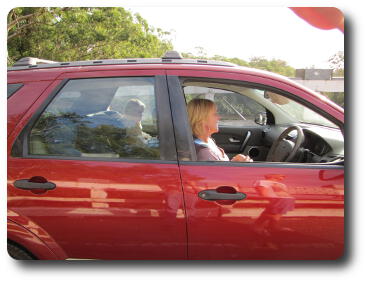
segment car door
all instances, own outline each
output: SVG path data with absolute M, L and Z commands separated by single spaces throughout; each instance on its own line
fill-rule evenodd
M 107 259 L 186 259 L 186 229 L 184 207 L 172 125 L 170 106 L 168 102 L 166 78 L 161 70 L 118 70 L 111 71 L 67 72 L 58 77 L 52 90 L 44 92 L 24 116 L 10 136 L 8 143 L 8 216 L 17 215 L 16 221 L 42 239 L 55 252 L 61 248 L 66 258 Z M 139 122 L 130 119 L 135 108 L 140 110 L 137 115 Z
M 184 192 L 188 227 L 188 254 L 190 259 L 337 259 L 343 255 L 344 239 L 344 163 L 335 164 L 275 162 L 261 161 L 250 163 L 245 163 L 218 161 L 196 161 L 191 130 L 187 118 L 183 88 L 187 79 L 205 82 L 201 86 L 214 83 L 228 90 L 233 86 L 243 85 L 254 90 L 270 88 L 285 92 L 291 97 L 308 104 L 321 105 L 315 97 L 300 89 L 279 81 L 260 76 L 219 71 L 168 70 L 168 81 L 173 118 L 178 150 L 180 170 Z M 323 111 L 338 118 L 338 113 L 330 107 L 320 105 L 320 110 L 324 107 Z M 267 127 L 261 132 L 265 140 L 270 137 L 267 131 L 272 127 Z

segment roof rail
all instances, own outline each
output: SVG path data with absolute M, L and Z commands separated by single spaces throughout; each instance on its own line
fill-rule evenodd
M 31 57 L 24 57 L 18 60 L 18 61 L 14 63 L 13 67 L 22 66 L 28 66 L 42 64 L 50 64 L 59 63 L 55 61 L 53 61 L 42 59 Z
M 179 52 L 175 51 L 167 51 L 163 57 L 161 58 L 164 59 L 183 59 L 182 55 Z
M 33 69 L 53 68 L 62 67 L 77 67 L 86 66 L 109 65 L 114 65 L 137 64 L 161 64 L 163 63 L 180 64 L 212 65 L 233 67 L 238 65 L 227 62 L 211 60 L 201 59 L 189 59 L 183 58 L 178 52 L 174 51 L 169 51 L 161 58 L 140 58 L 118 59 L 107 59 L 99 60 L 81 61 L 61 62 L 57 62 L 30 57 L 23 58 L 16 62 L 13 66 L 8 68 L 8 71 L 18 70 Z

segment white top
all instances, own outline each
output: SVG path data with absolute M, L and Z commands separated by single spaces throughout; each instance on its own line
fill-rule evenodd
M 200 161 L 230 161 L 228 157 L 225 153 L 224 150 L 216 145 L 213 139 L 209 138 L 208 144 L 197 138 L 194 141 L 195 143 L 204 147 L 197 152 L 197 160 Z

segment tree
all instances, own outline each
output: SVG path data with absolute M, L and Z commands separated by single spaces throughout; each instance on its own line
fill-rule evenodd
M 336 76 L 340 76 L 344 77 L 344 52 L 342 51 L 337 52 L 337 53 L 330 57 L 328 61 L 330 66 L 333 70 L 333 75 Z
M 148 57 L 160 57 L 167 51 L 173 49 L 170 40 L 166 39 L 169 33 L 152 27 L 138 14 L 134 15 L 122 8 L 28 8 L 22 7 L 11 10 L 8 15 L 8 66 L 24 56 L 37 57 L 57 61 L 67 61 L 115 58 Z
M 293 77 L 295 74 L 295 69 L 287 64 L 284 60 L 277 59 L 268 60 L 263 57 L 255 57 L 251 58 L 249 62 L 245 61 L 245 60 L 234 57 L 230 58 L 223 56 L 219 55 L 215 55 L 211 57 L 204 56 L 200 56 L 200 54 L 206 54 L 205 50 L 201 46 L 198 55 L 196 56 L 191 53 L 182 53 L 183 57 L 190 58 L 214 60 L 220 61 L 224 61 L 236 64 L 240 66 L 244 66 L 254 68 L 265 70 L 283 75 L 289 77 Z
M 295 69 L 287 64 L 284 60 L 276 59 L 268 60 L 263 57 L 254 57 L 250 59 L 249 66 L 251 67 L 260 69 L 265 70 L 283 75 L 289 77 L 293 77 L 295 74 Z

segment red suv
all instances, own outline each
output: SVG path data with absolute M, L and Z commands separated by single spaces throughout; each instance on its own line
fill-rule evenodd
M 8 120 L 7 124 L 8 146 L 7 152 L 8 168 L 8 252 L 16 259 L 326 259 L 338 259 L 343 255 L 344 243 L 344 111 L 330 100 L 284 77 L 263 71 L 241 67 L 225 62 L 181 58 L 177 53 L 171 52 L 158 59 L 133 59 L 63 62 L 52 62 L 31 58 L 24 58 L 8 69 Z M 254 162 L 198 161 L 186 105 L 194 98 L 210 99 L 216 104 L 219 117 L 219 131 L 211 136 L 230 158 L 238 154 L 249 155 Z

